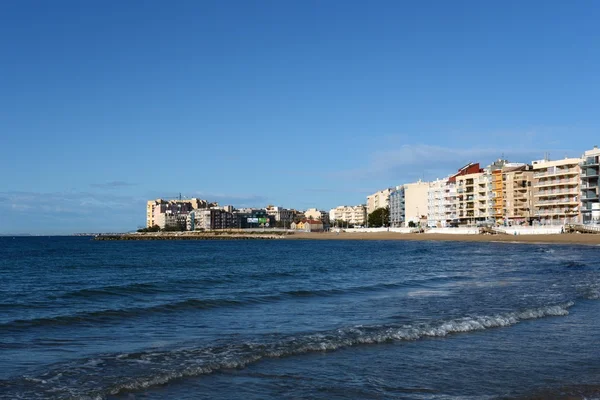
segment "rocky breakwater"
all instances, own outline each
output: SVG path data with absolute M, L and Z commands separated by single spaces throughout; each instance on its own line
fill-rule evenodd
M 114 234 L 100 234 L 95 236 L 94 240 L 114 241 L 117 240 L 226 240 L 281 239 L 292 233 L 284 232 L 248 232 L 246 233 L 238 231 L 211 231 L 207 232 L 150 232 L 136 233 Z

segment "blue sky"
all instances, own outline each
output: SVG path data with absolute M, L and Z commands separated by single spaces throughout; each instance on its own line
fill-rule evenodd
M 65 233 L 88 231 L 125 231 L 144 224 L 146 199 L 182 194 L 239 206 L 278 205 L 300 209 L 364 203 L 366 195 L 383 188 L 417 180 L 442 177 L 471 161 L 486 164 L 503 155 L 511 161 L 529 162 L 549 151 L 551 159 L 578 155 L 600 142 L 600 2 L 594 1 L 476 1 L 366 2 L 344 1 L 99 1 L 0 1 L 0 232 Z

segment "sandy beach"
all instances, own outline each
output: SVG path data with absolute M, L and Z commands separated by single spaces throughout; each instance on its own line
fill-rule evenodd
M 286 237 L 287 240 L 391 240 L 434 241 L 454 241 L 477 242 L 497 242 L 547 244 L 571 244 L 594 245 L 600 245 L 600 234 L 582 234 L 578 233 L 564 234 L 532 235 L 505 235 L 499 234 L 495 235 L 473 234 L 433 234 L 435 233 L 408 234 L 393 232 L 353 233 L 340 232 L 339 234 L 330 232 L 320 233 L 304 233 L 300 232 Z

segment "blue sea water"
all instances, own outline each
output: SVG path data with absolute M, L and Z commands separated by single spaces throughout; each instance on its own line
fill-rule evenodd
M 600 248 L 591 246 L 494 243 L 371 241 L 141 241 L 105 242 L 83 237 L 0 238 L 0 399 L 457 399 L 600 398 Z

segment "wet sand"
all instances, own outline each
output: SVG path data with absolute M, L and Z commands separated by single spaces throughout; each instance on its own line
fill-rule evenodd
M 300 239 L 319 240 L 401 240 L 424 241 L 454 241 L 477 242 L 498 242 L 548 244 L 569 244 L 600 245 L 600 234 L 582 234 L 578 233 L 560 234 L 536 235 L 470 234 L 445 234 L 425 233 L 417 234 L 390 232 L 358 233 L 351 233 L 341 232 L 338 234 L 330 232 L 320 233 L 309 233 L 299 232 L 292 235 L 285 237 L 285 240 L 296 240 Z

